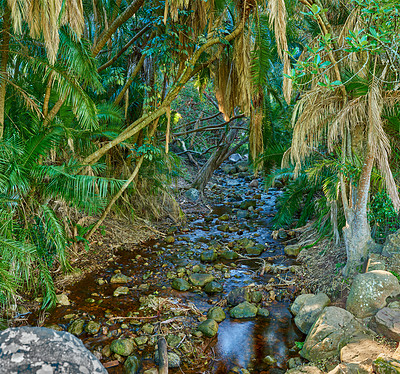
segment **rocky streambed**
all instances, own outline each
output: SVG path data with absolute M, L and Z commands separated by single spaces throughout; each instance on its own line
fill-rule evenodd
M 274 213 L 278 190 L 272 188 L 267 192 L 257 186 L 263 181 L 251 181 L 246 170 L 232 176 L 218 174 L 209 194 L 212 203 L 209 214 L 189 214 L 186 227 L 170 227 L 165 238 L 144 243 L 131 251 L 122 247 L 103 271 L 89 274 L 59 296 L 59 306 L 45 319 L 44 326 L 68 331 L 80 338 L 111 373 L 157 373 L 157 338 L 164 335 L 167 343 L 170 371 L 190 373 L 280 373 L 301 363 L 297 343 L 305 338 L 293 322 L 289 307 L 296 289 L 290 275 L 296 271 L 296 264 L 284 254 L 282 244 L 272 237 L 269 222 Z M 37 317 L 29 322 L 34 326 L 39 322 Z

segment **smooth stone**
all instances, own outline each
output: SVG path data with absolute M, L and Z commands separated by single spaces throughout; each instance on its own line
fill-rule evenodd
M 172 352 L 168 352 L 167 354 L 168 360 L 168 368 L 177 368 L 179 367 L 181 363 L 181 359 L 180 358 L 177 354 Z M 158 350 L 156 350 L 155 353 L 155 361 L 158 365 L 159 361 L 159 357 Z
M 175 238 L 171 235 L 170 235 L 166 237 L 165 240 L 166 243 L 171 244 L 175 242 Z
M 317 361 L 327 359 L 332 357 L 339 356 L 340 348 L 347 344 L 353 338 L 357 335 L 365 332 L 363 327 L 354 317 L 350 312 L 340 308 L 332 306 L 327 306 L 323 311 L 313 325 L 304 343 L 302 350 L 300 351 L 300 355 L 310 361 Z
M 76 319 L 78 320 L 73 321 L 69 327 L 68 330 L 68 332 L 76 336 L 78 336 L 83 332 L 84 320 L 80 319 Z
M 143 325 L 141 329 L 143 332 L 150 335 L 153 334 L 154 330 L 154 326 L 151 324 L 147 323 Z
M 236 212 L 236 215 L 239 220 L 240 219 L 245 219 L 249 217 L 249 213 L 248 210 L 243 210 L 241 209 Z
M 94 335 L 98 333 L 101 327 L 100 323 L 93 321 L 89 321 L 85 328 L 85 331 L 90 334 Z
M 265 248 L 265 246 L 261 244 L 257 244 L 257 245 L 247 248 L 246 249 L 246 253 L 249 255 L 259 256 L 260 255 L 264 252 Z
M 386 306 L 386 298 L 400 295 L 400 286 L 399 282 L 395 276 L 389 272 L 377 270 L 358 275 L 354 278 L 346 304 L 346 309 L 360 319 L 375 315 L 380 309 Z
M 241 202 L 239 206 L 239 209 L 243 210 L 247 210 L 251 207 L 255 208 L 257 203 L 256 200 L 245 200 Z
M 237 252 L 230 250 L 225 250 L 227 251 L 223 251 L 220 255 L 223 259 L 228 260 L 235 260 L 239 258 L 239 256 Z
M 211 294 L 218 293 L 223 291 L 223 286 L 219 283 L 215 281 L 211 281 L 205 285 L 204 290 L 207 294 Z
M 274 357 L 269 355 L 263 358 L 263 362 L 269 365 L 275 365 L 277 363 L 277 359 Z
M 242 160 L 242 156 L 240 154 L 236 153 L 233 154 L 228 157 L 229 161 L 234 162 L 234 163 L 238 162 Z
M 257 315 L 265 318 L 269 317 L 270 313 L 268 310 L 269 309 L 263 308 L 259 308 L 257 312 Z
M 118 287 L 114 290 L 113 295 L 115 297 L 117 297 L 121 295 L 125 295 L 129 293 L 129 288 L 124 286 L 120 286 Z
M 378 312 L 373 318 L 370 323 L 370 327 L 379 334 L 393 340 L 400 341 L 400 310 L 388 307 L 385 307 L 378 311 Z
M 110 349 L 113 353 L 119 354 L 118 355 L 126 357 L 131 355 L 134 349 L 134 346 L 131 340 L 127 339 L 117 339 L 111 342 Z
M 228 214 L 224 214 L 220 216 L 219 215 L 218 220 L 223 221 L 227 221 L 231 218 L 230 217 Z
M 139 346 L 143 345 L 147 343 L 149 339 L 148 336 L 143 335 L 141 336 L 135 337 L 134 339 L 135 343 Z
M 230 315 L 232 318 L 236 318 L 240 319 L 245 318 L 252 318 L 256 316 L 257 314 L 258 308 L 254 305 L 246 301 L 236 306 L 230 310 Z
M 189 290 L 191 286 L 190 285 L 185 279 L 181 278 L 175 278 L 172 282 L 171 286 L 172 286 L 173 289 L 180 291 L 185 291 Z
M 130 355 L 126 360 L 124 364 L 124 366 L 125 374 L 136 374 L 139 372 L 140 366 L 140 359 L 135 355 Z
M 217 260 L 217 253 L 213 250 L 207 250 L 202 252 L 200 258 L 202 262 L 213 262 Z
M 308 334 L 312 326 L 318 318 L 326 306 L 329 305 L 330 301 L 329 297 L 323 293 L 318 294 L 305 300 L 302 306 L 296 316 L 294 320 L 296 325 L 304 334 Z
M 314 294 L 303 294 L 296 297 L 296 298 L 292 305 L 290 309 L 293 315 L 296 316 L 306 301 L 311 298 L 315 296 Z
M 223 309 L 222 308 L 217 306 L 218 307 L 214 307 L 210 308 L 207 314 L 207 318 L 215 320 L 217 322 L 221 322 L 226 319 L 226 315 Z
M 70 303 L 69 299 L 67 295 L 63 293 L 63 294 L 56 295 L 57 303 L 58 304 L 64 306 L 69 306 L 70 304 Z
M 210 337 L 212 337 L 216 335 L 218 331 L 218 323 L 213 319 L 207 319 L 199 324 L 197 328 L 197 330 L 202 332 L 205 336 Z
M 179 344 L 182 340 L 182 338 L 180 336 L 172 334 L 168 334 L 166 337 L 166 340 L 169 346 L 173 348 L 174 348 L 179 345 Z
M 185 196 L 191 201 L 194 202 L 198 201 L 200 198 L 200 194 L 199 190 L 198 190 L 194 188 L 190 188 L 189 190 L 185 192 Z
M 112 276 L 110 280 L 110 283 L 115 284 L 122 284 L 127 283 L 132 280 L 131 279 L 131 278 L 121 273 L 117 273 Z
M 289 245 L 285 246 L 284 251 L 287 256 L 293 257 L 297 257 L 299 254 L 302 248 L 301 246 L 297 244 L 292 244 L 294 245 Z
M 210 274 L 202 273 L 193 273 L 195 274 L 191 274 L 189 277 L 190 282 L 195 286 L 202 287 L 208 283 L 214 280 L 214 276 Z
M 302 361 L 300 357 L 293 357 L 289 359 L 287 364 L 289 369 L 292 369 L 302 365 Z

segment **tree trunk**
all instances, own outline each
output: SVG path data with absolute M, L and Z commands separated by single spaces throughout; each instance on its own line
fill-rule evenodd
M 3 139 L 4 129 L 5 106 L 5 102 L 7 79 L 7 68 L 9 53 L 10 31 L 10 27 L 11 23 L 10 18 L 10 9 L 6 6 L 4 14 L 2 37 L 1 53 L 0 74 L 0 135 L 0 139 Z
M 238 129 L 231 129 L 225 139 L 223 140 L 221 145 L 216 149 L 212 155 L 200 170 L 195 179 L 192 183 L 191 187 L 203 191 L 214 172 L 226 159 L 230 154 L 230 147 L 238 132 Z
M 356 203 L 345 212 L 346 216 L 346 225 L 343 229 L 344 240 L 347 254 L 347 262 L 344 271 L 344 276 L 350 276 L 362 270 L 363 263 L 367 258 L 369 251 L 374 245 L 367 216 L 367 207 L 370 184 L 371 174 L 374 161 L 374 157 L 370 150 L 365 159 L 361 175 L 356 192 Z

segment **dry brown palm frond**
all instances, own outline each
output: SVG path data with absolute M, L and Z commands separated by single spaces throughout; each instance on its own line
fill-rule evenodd
M 335 119 L 335 115 L 342 109 L 342 104 L 339 93 L 322 87 L 318 87 L 308 93 L 296 104 L 293 115 L 292 121 L 294 124 L 293 137 L 291 151 L 291 159 L 296 165 L 298 171 L 302 160 L 309 155 L 312 150 L 319 145 L 321 141 L 326 134 L 328 125 L 332 123 Z
M 58 29 L 62 26 L 68 23 L 78 38 L 82 34 L 84 24 L 82 0 L 33 0 L 29 1 L 25 0 L 8 0 L 8 5 L 11 11 L 13 22 L 14 31 L 18 33 L 22 32 L 22 26 L 23 22 L 27 23 L 29 28 L 31 37 L 38 38 L 43 37 L 48 57 L 51 63 L 54 63 L 57 54 L 59 42 L 59 36 Z
M 253 106 L 251 114 L 250 125 L 249 141 L 250 149 L 250 154 L 253 160 L 256 160 L 257 156 L 263 152 L 263 136 L 262 132 L 263 116 L 263 104 L 264 98 L 263 93 L 260 93 L 253 98 Z M 257 166 L 257 170 L 261 168 L 263 164 L 259 163 Z
M 381 93 L 381 88 L 376 78 L 374 78 L 370 86 L 368 97 L 368 116 L 369 120 L 368 143 L 371 151 L 384 178 L 387 190 L 387 191 L 397 212 L 400 208 L 400 200 L 396 184 L 393 177 L 389 163 L 389 158 L 391 149 L 389 140 L 385 131 L 384 131 L 382 118 L 383 100 Z M 383 79 L 386 73 L 386 69 L 385 68 L 381 78 Z
M 288 49 L 287 37 L 286 28 L 286 21 L 287 15 L 285 1 L 283 0 L 271 0 L 267 2 L 270 14 L 270 22 L 271 26 L 274 30 L 277 44 L 277 48 L 278 54 L 282 61 L 284 65 L 284 74 L 290 75 L 290 62 L 289 57 L 287 53 Z M 283 91 L 286 102 L 290 103 L 291 92 L 292 90 L 292 84 L 291 80 L 284 76 L 283 81 Z

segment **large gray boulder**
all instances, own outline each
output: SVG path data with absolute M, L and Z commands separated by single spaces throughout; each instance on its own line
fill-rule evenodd
M 100 373 L 107 374 L 106 369 L 102 366 L 100 362 L 90 351 L 86 349 L 81 341 L 73 335 L 67 332 L 61 332 L 46 328 L 32 327 L 22 327 L 18 328 L 11 328 L 0 332 L 0 373 L 6 373 L 10 374 L 19 373 L 29 374 L 33 373 L 72 374 L 80 373 L 85 374 L 89 374 Z
M 286 371 L 286 374 L 323 374 L 323 372 L 317 367 L 316 366 L 304 365 L 305 366 L 300 366 Z
M 352 314 L 345 310 L 337 307 L 326 307 L 312 327 L 306 339 L 303 347 L 300 352 L 301 356 L 310 361 L 316 361 L 330 358 L 339 355 L 340 349 L 356 336 L 359 334 L 364 332 L 362 325 L 356 320 Z
M 400 285 L 396 277 L 387 271 L 377 270 L 376 270 L 362 274 L 358 274 L 354 279 L 346 304 L 346 309 L 360 319 L 372 316 L 378 312 L 378 310 L 386 306 L 386 300 L 388 297 L 397 296 L 400 292 Z
M 296 326 L 305 334 L 308 334 L 312 326 L 327 305 L 329 305 L 330 301 L 329 297 L 325 293 L 320 293 L 311 297 L 303 298 L 301 306 L 296 314 L 295 321 Z

